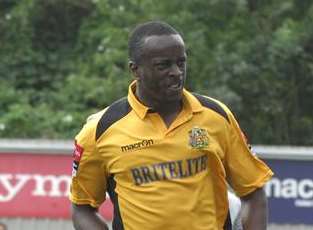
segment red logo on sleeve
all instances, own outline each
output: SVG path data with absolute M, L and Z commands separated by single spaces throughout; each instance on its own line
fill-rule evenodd
M 84 150 L 82 146 L 78 145 L 76 141 L 75 142 L 75 148 L 73 153 L 73 157 L 75 162 L 79 162 L 82 156 Z

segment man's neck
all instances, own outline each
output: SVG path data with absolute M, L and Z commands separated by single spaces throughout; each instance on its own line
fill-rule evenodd
M 135 95 L 139 101 L 145 105 L 146 106 L 150 108 L 150 110 L 159 114 L 167 126 L 168 128 L 176 118 L 181 111 L 183 107 L 183 102 L 181 101 L 167 101 L 151 100 L 145 97 L 140 92 L 136 87 Z
M 177 117 L 181 111 L 183 107 L 182 102 L 180 103 L 176 103 L 172 105 L 168 104 L 167 105 L 162 107 L 162 109 L 157 110 L 158 113 L 162 118 L 167 127 L 169 127 L 174 121 Z

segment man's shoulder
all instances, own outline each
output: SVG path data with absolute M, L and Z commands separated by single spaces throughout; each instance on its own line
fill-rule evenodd
M 114 102 L 109 106 L 102 111 L 94 115 L 97 122 L 96 129 L 96 139 L 97 139 L 113 124 L 124 117 L 131 111 L 131 107 L 127 99 L 127 97 L 124 97 Z
M 99 111 L 88 116 L 86 120 L 87 123 L 92 122 L 98 122 L 106 111 L 107 111 L 108 107 L 105 108 Z
M 124 97 L 112 103 L 112 104 L 101 110 L 88 116 L 84 125 L 78 136 L 89 136 L 96 140 L 114 123 L 129 113 L 130 109 L 131 111 L 130 106 L 126 97 Z
M 229 122 L 229 114 L 231 113 L 228 107 L 222 102 L 214 98 L 196 93 L 192 93 L 197 99 L 201 104 L 202 106 L 206 108 L 214 111 L 223 117 Z
M 117 113 L 122 111 L 120 110 L 123 109 L 125 110 L 125 107 L 129 107 L 128 104 L 129 106 L 126 96 L 115 101 L 110 105 L 99 111 L 88 116 L 86 120 L 87 124 L 89 122 L 94 122 L 96 123 L 100 121 L 105 117 L 103 116 L 112 116 L 113 113 Z
M 93 114 L 89 115 L 84 124 L 82 128 L 75 138 L 76 140 L 87 139 L 87 138 L 93 140 L 91 139 L 95 139 L 94 137 L 95 135 L 95 131 L 98 123 L 100 119 L 103 115 L 107 109 L 106 107 L 105 109 L 104 109 Z

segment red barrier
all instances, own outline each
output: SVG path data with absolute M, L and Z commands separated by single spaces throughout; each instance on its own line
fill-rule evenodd
M 0 156 L 0 216 L 11 217 L 29 217 L 52 218 L 70 218 L 70 202 L 68 198 L 71 177 L 72 163 L 72 157 L 68 155 L 34 154 L 16 153 L 2 153 Z M 103 217 L 108 221 L 112 221 L 112 204 L 108 199 L 102 206 L 100 210 Z

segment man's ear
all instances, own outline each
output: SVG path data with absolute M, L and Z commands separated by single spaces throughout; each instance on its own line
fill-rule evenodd
M 136 80 L 138 80 L 140 75 L 139 72 L 139 67 L 135 62 L 131 61 L 129 61 L 128 67 L 129 65 L 129 70 L 130 70 L 133 76 Z

